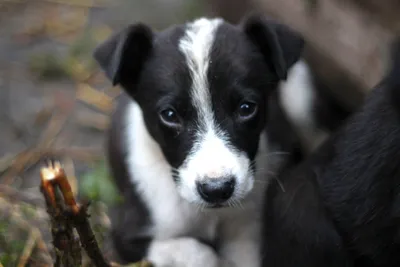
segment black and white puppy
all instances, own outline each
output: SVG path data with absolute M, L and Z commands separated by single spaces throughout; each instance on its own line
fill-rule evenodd
M 115 214 L 112 218 L 114 243 L 123 261 L 132 262 L 145 258 L 159 266 L 220 266 L 255 267 L 260 265 L 259 252 L 261 227 L 259 213 L 266 185 L 269 181 L 265 173 L 272 172 L 280 157 L 271 153 L 267 144 L 266 132 L 268 95 L 286 78 L 288 70 L 300 57 L 303 45 L 302 38 L 286 27 L 256 15 L 247 17 L 240 25 L 232 25 L 218 18 L 210 19 L 202 18 L 186 24 L 172 26 L 161 32 L 155 32 L 145 25 L 140 23 L 132 25 L 108 39 L 96 49 L 94 56 L 113 84 L 119 84 L 124 90 L 112 119 L 108 149 L 108 153 L 112 174 L 121 193 L 125 199 L 124 204 L 114 209 Z
M 395 43 L 393 57 L 394 63 L 389 74 L 368 96 L 363 107 L 355 114 L 314 153 L 305 161 L 279 178 L 280 183 L 271 182 L 266 194 L 264 226 L 263 266 L 268 267 L 379 267 L 389 267 L 400 266 L 400 85 L 400 39 Z

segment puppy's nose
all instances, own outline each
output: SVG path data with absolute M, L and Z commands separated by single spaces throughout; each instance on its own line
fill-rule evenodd
M 234 177 L 222 177 L 220 178 L 206 178 L 205 181 L 199 182 L 196 183 L 197 189 L 200 195 L 206 202 L 213 203 L 221 203 L 229 199 L 233 195 L 235 185 L 235 181 Z

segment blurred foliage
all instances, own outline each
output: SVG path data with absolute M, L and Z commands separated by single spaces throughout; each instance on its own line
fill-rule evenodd
M 70 78 L 74 80 L 81 81 L 87 78 L 97 69 L 97 65 L 92 56 L 93 51 L 97 44 L 111 34 L 111 31 L 107 26 L 91 29 L 86 29 L 70 46 L 69 44 L 67 52 L 65 55 L 49 52 L 35 53 L 30 56 L 28 64 L 31 71 L 33 73 L 39 78 L 44 79 L 51 79 Z
M 70 78 L 74 80 L 83 80 L 96 70 L 97 66 L 92 56 L 93 50 L 98 42 L 99 37 L 99 33 L 92 30 L 87 30 L 69 46 L 66 55 L 56 54 L 49 52 L 36 53 L 31 55 L 28 64 L 30 69 L 38 78 L 45 79 L 49 79 Z
M 103 158 L 103 160 L 96 162 L 93 169 L 85 174 L 80 180 L 80 186 L 79 186 L 82 197 L 87 198 L 94 201 L 101 201 L 107 205 L 111 205 L 123 200 L 116 187 L 111 177 L 106 161 Z
M 62 59 L 57 55 L 52 54 L 54 53 L 44 53 L 42 54 L 33 54 L 30 58 L 28 63 L 31 70 L 34 73 L 40 78 L 47 79 L 56 79 L 68 76 L 64 68 Z
M 42 230 L 46 231 L 47 223 L 47 216 L 44 209 L 24 202 L 13 203 L 6 198 L 0 197 L 0 262 L 5 266 L 24 266 L 29 263 L 33 266 L 37 266 L 44 265 L 48 266 L 51 262 L 51 256 L 43 239 Z M 43 227 L 43 229 L 39 229 L 39 227 Z

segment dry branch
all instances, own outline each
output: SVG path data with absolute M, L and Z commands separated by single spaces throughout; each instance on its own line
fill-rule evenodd
M 56 266 L 60 266 L 61 261 L 64 267 L 81 266 L 81 254 L 77 239 L 73 236 L 73 229 L 77 230 L 81 244 L 96 267 L 108 267 L 112 266 L 104 259 L 88 220 L 87 209 L 88 205 L 78 205 L 74 197 L 64 170 L 59 163 L 50 162 L 47 167 L 41 169 L 41 174 L 42 178 L 41 191 L 45 198 L 51 221 L 53 240 L 54 245 L 57 251 Z
M 41 186 L 41 191 L 45 199 L 48 213 L 50 217 L 51 231 L 53 238 L 53 243 L 55 250 L 56 257 L 54 265 L 55 267 L 64 266 L 62 267 L 82 266 L 82 258 L 78 240 L 74 237 L 73 227 L 68 217 L 64 213 L 66 206 L 60 194 L 56 185 L 59 181 L 64 179 L 63 174 L 58 166 L 50 163 L 48 167 L 41 170 L 42 183 Z
M 39 206 L 44 207 L 44 204 L 43 199 L 39 196 L 35 194 L 29 192 L 25 192 L 18 190 L 17 190 L 12 187 L 6 185 L 0 184 L 0 197 L 4 197 L 5 198 L 11 203 L 20 203 L 22 202 L 30 204 L 35 206 Z

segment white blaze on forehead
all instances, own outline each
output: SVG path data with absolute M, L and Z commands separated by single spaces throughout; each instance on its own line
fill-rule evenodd
M 189 24 L 184 36 L 179 43 L 179 48 L 185 57 L 192 77 L 191 100 L 194 107 L 196 108 L 199 115 L 201 126 L 206 129 L 212 127 L 214 119 L 213 117 L 211 103 L 211 97 L 208 84 L 207 74 L 210 61 L 210 52 L 213 45 L 217 28 L 222 24 L 223 20 L 218 18 L 214 19 L 209 19 L 201 18 Z

